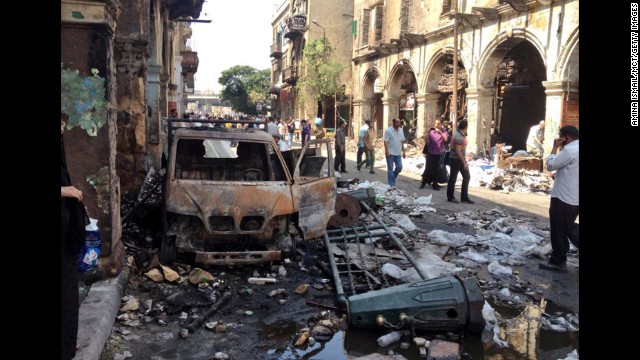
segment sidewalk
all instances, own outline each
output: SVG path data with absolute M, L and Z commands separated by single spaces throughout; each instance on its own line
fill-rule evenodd
M 78 342 L 80 347 L 76 352 L 75 360 L 98 360 L 111 331 L 112 326 L 117 315 L 124 289 L 127 283 L 130 270 L 128 266 L 125 266 L 117 277 L 93 283 L 88 294 L 82 303 L 79 310 Z

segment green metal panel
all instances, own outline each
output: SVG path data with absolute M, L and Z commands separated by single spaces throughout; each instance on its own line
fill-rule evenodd
M 357 20 L 354 19 L 352 23 L 352 35 L 356 35 L 357 33 Z

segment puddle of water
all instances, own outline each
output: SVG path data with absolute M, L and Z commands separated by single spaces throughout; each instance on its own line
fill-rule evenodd
M 500 328 L 500 338 L 508 343 L 508 348 L 499 348 L 491 339 L 492 333 L 476 334 L 466 334 L 461 342 L 461 358 L 466 360 L 473 359 L 495 360 L 508 359 L 517 360 L 562 359 L 574 349 L 579 349 L 579 331 L 561 332 L 541 328 L 540 317 L 551 316 L 562 316 L 572 312 L 542 298 L 540 305 L 529 304 L 515 308 L 491 302 L 492 307 L 508 322 Z M 312 346 L 305 345 L 298 347 L 291 345 L 300 324 L 290 321 L 280 321 L 265 327 L 259 338 L 277 344 L 287 344 L 285 348 L 275 349 L 271 347 L 265 348 L 269 358 L 282 360 L 295 359 L 319 360 L 321 359 L 346 360 L 348 355 L 355 357 L 367 355 L 373 353 L 386 354 L 389 349 L 409 360 L 419 360 L 419 348 L 412 342 L 407 349 L 402 349 L 399 341 L 385 348 L 378 347 L 377 339 L 386 332 L 354 329 L 337 332 L 328 342 L 318 342 Z M 417 332 L 417 334 L 430 339 L 436 334 Z M 483 342 L 483 338 L 490 340 Z

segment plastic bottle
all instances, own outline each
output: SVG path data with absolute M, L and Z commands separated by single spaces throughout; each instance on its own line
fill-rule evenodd
M 400 340 L 403 334 L 401 331 L 396 331 L 389 333 L 378 338 L 377 342 L 380 347 L 385 347 L 391 344 Z

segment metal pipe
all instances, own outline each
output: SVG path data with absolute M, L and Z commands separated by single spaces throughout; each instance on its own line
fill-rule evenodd
M 375 230 L 384 228 L 380 225 L 371 225 L 373 226 L 369 226 L 349 227 L 345 227 L 344 230 L 349 231 L 354 231 L 354 232 L 362 230 Z M 334 230 L 327 230 L 327 233 L 333 234 L 334 233 L 342 233 L 343 229 L 336 229 Z
M 399 239 L 395 236 L 374 211 L 372 211 L 368 205 L 362 201 L 360 201 L 361 206 L 363 206 L 382 226 L 387 232 L 389 236 L 400 249 L 405 256 L 414 267 L 417 272 L 423 280 L 427 280 L 428 278 L 427 274 L 419 267 L 417 261 L 413 256 L 406 248 Z M 327 240 L 327 236 L 325 233 L 325 237 Z
M 337 296 L 338 294 L 337 301 L 338 305 L 347 307 L 347 298 L 345 294 L 339 272 L 337 268 L 337 265 L 333 256 L 329 256 L 329 260 L 331 267 L 333 277 L 336 288 Z M 325 246 L 328 252 L 330 252 L 331 246 L 329 238 L 325 232 L 324 236 Z
M 333 242 L 345 240 L 360 239 L 388 236 L 389 234 L 385 233 L 383 233 L 378 234 L 373 234 L 370 236 L 365 236 L 356 234 L 337 237 L 331 237 L 328 239 Z

